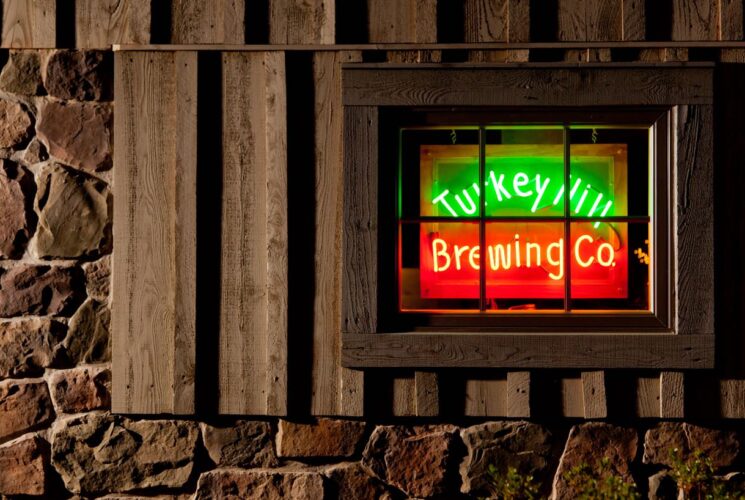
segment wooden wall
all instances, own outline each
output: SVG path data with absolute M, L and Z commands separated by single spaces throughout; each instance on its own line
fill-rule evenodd
M 736 191 L 744 179 L 737 165 L 745 103 L 730 98 L 745 81 L 736 63 L 745 63 L 745 49 L 736 46 L 708 51 L 679 42 L 743 40 L 742 2 L 724 1 L 556 0 L 547 9 L 542 2 L 518 0 L 470 0 L 240 1 L 76 0 L 74 12 L 52 1 L 3 1 L 3 47 L 73 46 L 89 48 L 120 44 L 357 44 L 353 47 L 284 47 L 231 51 L 226 47 L 122 49 L 116 53 L 114 321 L 114 411 L 130 413 L 194 413 L 455 417 L 700 418 L 745 418 L 744 272 L 738 253 L 745 235 L 744 206 Z M 530 61 L 683 61 L 687 59 L 725 61 L 729 72 L 718 90 L 715 130 L 726 130 L 731 140 L 717 143 L 717 221 L 739 213 L 727 227 L 717 226 L 717 371 L 707 372 L 536 370 L 353 371 L 339 364 L 341 319 L 342 123 L 340 64 L 347 62 Z M 128 293 L 139 278 L 149 283 L 145 294 Z M 364 45 L 442 43 L 437 47 Z M 446 45 L 461 42 L 473 44 L 508 42 L 506 46 Z M 168 270 L 140 276 L 149 268 Z M 530 14 L 540 2 L 540 16 Z

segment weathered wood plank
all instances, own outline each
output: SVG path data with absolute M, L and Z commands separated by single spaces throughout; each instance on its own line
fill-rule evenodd
M 530 0 L 509 0 L 508 13 L 508 35 L 507 40 L 510 42 L 530 42 Z
M 713 115 L 712 106 L 684 106 L 677 106 L 674 115 L 677 125 L 677 170 L 674 176 L 677 183 L 676 215 L 677 223 L 677 290 L 676 295 L 678 303 L 677 330 L 679 334 L 714 334 L 714 272 L 713 211 L 714 204 L 713 185 Z
M 601 371 L 581 372 L 583 398 L 584 418 L 589 419 L 602 419 L 608 416 L 606 395 L 605 378 L 605 372 Z
M 433 43 L 437 41 L 437 0 L 413 0 L 409 1 L 391 0 L 367 0 L 369 40 L 372 43 L 405 43 L 409 42 L 422 43 Z
M 741 379 L 724 379 L 720 381 L 721 418 L 741 419 L 745 418 L 745 380 Z
M 113 44 L 146 44 L 150 42 L 151 19 L 151 0 L 75 0 L 75 21 L 76 47 L 84 49 L 109 47 Z
M 314 327 L 313 340 L 312 397 L 311 410 L 314 415 L 339 415 L 362 416 L 362 372 L 342 368 L 340 364 L 341 334 L 341 297 L 343 190 L 343 141 L 341 95 L 341 62 L 361 61 L 361 52 L 329 52 L 314 54 L 313 63 L 315 86 L 315 149 L 316 175 L 315 198 L 316 206 Z
M 245 44 L 245 0 L 212 0 L 204 2 L 189 0 L 173 0 L 172 9 L 171 32 L 171 41 L 175 44 Z
M 386 69 L 372 65 L 343 69 L 345 105 L 496 105 L 544 106 L 557 105 L 583 106 L 598 105 L 640 105 L 711 104 L 713 94 L 712 72 L 710 68 L 666 68 L 663 72 L 658 69 L 618 65 L 602 68 L 590 65 L 581 69 L 545 69 L 505 68 L 500 71 L 475 66 L 467 69 L 435 69 L 425 65 L 413 65 L 404 69 Z M 632 94 L 627 91 L 630 86 L 636 90 Z M 598 89 L 594 93 L 586 89 Z
M 439 391 L 438 372 L 418 371 L 415 374 L 415 384 L 416 416 L 437 416 L 439 413 Z
M 586 6 L 587 0 L 558 0 L 558 16 L 557 14 L 558 28 L 557 39 L 560 41 L 587 41 Z
M 743 30 L 743 2 L 739 0 L 719 0 L 719 11 L 720 27 L 719 40 L 735 40 L 739 41 L 743 39 L 744 35 Z
M 719 39 L 719 0 L 672 0 L 672 25 L 671 40 L 688 40 L 692 41 L 715 40 Z
M 690 369 L 713 367 L 714 341 L 712 335 L 626 334 L 588 335 L 570 334 L 490 334 L 405 332 L 377 334 L 363 333 L 344 333 L 343 338 L 343 366 L 373 368 L 382 367 L 434 368 L 457 367 L 480 368 L 568 368 L 585 369 L 608 368 Z M 349 323 L 358 325 L 356 318 L 352 318 Z
M 660 418 L 661 401 L 660 384 L 660 376 L 642 376 L 637 378 L 636 383 L 637 387 L 636 396 L 636 416 L 640 418 Z
M 270 0 L 269 29 L 270 44 L 333 44 L 335 40 L 335 2 L 331 0 L 310 0 L 299 2 L 292 0 Z
M 530 401 L 531 381 L 531 374 L 527 371 L 511 371 L 507 373 L 507 412 L 506 416 L 513 418 L 529 418 L 531 415 Z
M 54 48 L 56 41 L 56 0 L 3 0 L 2 31 L 2 48 Z
M 219 409 L 221 413 L 282 415 L 286 412 L 287 286 L 286 125 L 284 55 L 278 52 L 254 53 L 223 53 L 223 183 L 220 333 L 220 394 Z
M 563 377 L 561 380 L 561 388 L 562 416 L 570 418 L 584 418 L 585 412 L 583 398 L 583 385 L 581 377 Z
M 196 213 L 193 207 L 195 194 L 196 162 L 193 157 L 177 154 L 177 149 L 196 138 L 196 63 L 194 54 L 184 53 L 177 59 L 183 66 L 175 69 L 174 53 L 143 53 L 117 53 L 115 87 L 117 98 L 123 105 L 115 123 L 114 216 L 114 233 L 113 300 L 116 305 L 112 312 L 114 411 L 130 413 L 192 413 L 194 408 L 195 311 L 194 262 L 196 247 Z
M 464 39 L 465 43 L 480 42 L 508 41 L 510 21 L 509 10 L 510 4 L 510 0 L 466 0 L 464 3 L 465 14 Z
M 465 387 L 465 416 L 471 416 L 481 417 L 492 416 L 507 416 L 507 380 L 503 373 L 490 378 L 470 378 L 466 380 Z
M 660 375 L 660 402 L 659 417 L 665 419 L 684 418 L 684 376 L 683 372 L 675 372 L 663 371 Z
M 625 41 L 644 40 L 646 37 L 646 13 L 644 0 L 622 0 L 623 17 L 622 18 L 623 25 L 622 32 L 622 39 Z
M 623 16 L 624 12 L 622 0 L 593 0 L 585 2 L 586 29 L 585 40 L 592 41 L 618 41 L 623 40 Z

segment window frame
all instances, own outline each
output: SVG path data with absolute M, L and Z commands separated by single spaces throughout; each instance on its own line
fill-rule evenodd
M 342 67 L 344 118 L 344 267 L 342 274 L 342 365 L 353 368 L 394 367 L 426 368 L 453 367 L 546 368 L 710 368 L 714 367 L 713 286 L 713 160 L 712 135 L 713 69 L 711 64 L 687 64 L 519 65 L 482 64 L 430 65 L 353 64 Z M 658 174 L 671 182 L 659 183 L 656 170 L 650 189 L 656 189 L 654 227 L 657 244 L 655 250 L 668 263 L 655 274 L 668 273 L 667 285 L 656 289 L 655 321 L 642 324 L 630 315 L 567 314 L 493 315 L 407 315 L 409 323 L 391 309 L 387 287 L 397 285 L 384 270 L 392 264 L 385 251 L 397 233 L 390 231 L 390 211 L 396 204 L 379 184 L 378 162 L 390 141 L 377 139 L 390 132 L 383 127 L 389 108 L 427 109 L 437 122 L 438 108 L 451 117 L 453 109 L 477 106 L 520 110 L 521 117 L 569 108 L 589 122 L 587 113 L 603 116 L 604 111 L 657 114 L 655 144 L 667 144 L 655 151 Z M 657 226 L 661 216 L 668 222 Z M 691 189 L 692 175 L 697 176 Z

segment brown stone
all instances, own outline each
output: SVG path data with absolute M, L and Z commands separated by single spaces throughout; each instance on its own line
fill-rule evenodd
M 94 363 L 111 361 L 110 316 L 110 308 L 105 304 L 89 298 L 75 313 L 70 320 L 67 335 L 63 343 L 68 358 L 74 363 Z
M 86 278 L 86 288 L 88 296 L 99 301 L 105 302 L 109 299 L 111 274 L 110 265 L 110 256 L 106 256 L 96 261 L 86 263 L 82 265 Z
M 334 465 L 328 468 L 324 473 L 332 482 L 334 486 L 335 492 L 334 498 L 349 500 L 391 500 L 398 497 L 389 490 L 384 483 L 369 474 L 359 462 L 353 463 L 346 463 Z
M 677 449 L 680 456 L 684 458 L 694 451 L 700 451 L 711 460 L 714 467 L 725 467 L 730 465 L 736 460 L 741 448 L 740 436 L 734 431 L 717 430 L 686 423 L 668 422 L 663 422 L 647 431 L 645 437 L 643 463 L 672 466 L 672 450 Z
M 0 495 L 25 495 L 40 496 L 46 494 L 47 475 L 49 460 L 49 444 L 37 437 L 32 437 L 0 447 Z
M 555 447 L 551 432 L 543 426 L 527 422 L 491 422 L 470 427 L 461 431 L 461 436 L 467 450 L 467 454 L 460 467 L 462 482 L 461 492 L 487 494 L 488 475 L 489 467 L 494 465 L 499 473 L 505 474 L 511 466 L 522 474 L 531 475 L 539 482 L 546 483 L 554 462 Z
M 34 241 L 35 252 L 39 258 L 74 258 L 99 254 L 107 251 L 111 240 L 110 231 L 109 189 L 103 181 L 78 172 L 74 172 L 58 165 L 52 165 L 41 173 L 36 199 L 36 204 L 39 215 L 38 227 Z
M 0 269 L 0 317 L 11 317 L 25 315 L 66 315 L 70 312 L 80 303 L 81 297 L 82 278 L 76 268 L 26 265 L 17 265 L 8 269 Z
M 675 481 L 668 471 L 661 471 L 649 477 L 648 482 L 648 500 L 675 500 L 678 496 L 678 489 Z
M 24 95 L 37 95 L 41 94 L 43 87 L 40 68 L 40 56 L 38 51 L 30 50 L 11 50 L 8 61 L 0 74 L 0 89 L 7 92 Z
M 24 433 L 41 427 L 53 420 L 54 412 L 46 383 L 42 381 L 27 381 L 8 380 L 0 382 L 0 442 L 13 438 Z
M 219 466 L 234 466 L 247 468 L 258 467 L 272 467 L 277 465 L 272 439 L 271 428 L 268 422 L 241 420 L 228 427 L 216 427 L 206 424 L 201 424 L 202 433 L 205 446 L 211 459 Z
M 45 147 L 37 137 L 33 138 L 20 157 L 20 161 L 27 165 L 33 165 L 48 160 L 49 157 Z
M 33 121 L 31 116 L 24 106 L 20 103 L 9 101 L 4 99 L 0 99 L 0 123 L 3 125 L 0 128 L 0 148 L 13 148 L 26 141 L 30 135 Z
M 84 101 L 93 100 L 111 100 L 112 86 L 111 77 L 113 70 L 110 52 L 98 51 L 64 50 L 57 50 L 50 55 L 47 61 L 44 82 L 48 94 L 59 98 L 68 100 L 72 99 Z
M 105 367 L 79 367 L 74 369 L 54 371 L 49 378 L 49 383 L 52 397 L 58 412 L 67 413 L 78 413 L 110 407 L 111 372 Z
M 265 470 L 217 469 L 202 474 L 199 478 L 195 498 L 199 500 L 231 498 L 238 498 L 248 500 L 318 500 L 325 498 L 323 477 L 317 472 L 305 471 Z
M 103 104 L 68 102 L 44 101 L 39 108 L 39 119 L 37 125 L 37 133 L 51 155 L 66 164 L 89 171 L 98 171 L 110 168 L 112 147 L 111 138 L 112 111 L 109 105 Z
M 277 437 L 277 451 L 279 456 L 286 457 L 351 457 L 358 451 L 365 434 L 365 422 L 356 421 L 321 418 L 312 422 L 306 423 L 280 420 Z
M 45 318 L 33 318 L 20 321 L 6 321 L 0 322 L 0 378 L 40 375 L 45 368 L 51 366 L 54 361 L 61 342 L 64 338 L 66 329 L 64 324 Z
M 412 496 L 422 498 L 447 495 L 451 479 L 456 475 L 457 459 L 454 453 L 457 431 L 454 426 L 380 426 L 375 428 L 363 453 L 363 465 L 373 472 L 378 478 Z
M 630 466 L 637 454 L 638 438 L 636 429 L 595 422 L 574 426 L 571 430 L 553 482 L 553 499 L 575 498 L 578 494 L 571 489 L 564 476 L 569 471 L 576 466 L 587 465 L 593 470 L 598 470 L 603 459 L 608 461 L 607 473 L 619 476 L 625 481 L 633 482 Z
M 0 163 L 0 257 L 11 258 L 16 258 L 22 255 L 29 239 L 34 219 L 31 201 L 33 196 L 34 188 L 33 176 L 22 167 L 8 160 L 2 159 Z
M 75 493 L 123 492 L 156 487 L 177 488 L 183 487 L 188 481 L 194 467 L 194 457 L 199 431 L 193 422 L 159 420 L 135 421 L 105 414 L 94 413 L 57 421 L 53 427 L 52 440 L 52 463 L 64 482 L 67 489 Z

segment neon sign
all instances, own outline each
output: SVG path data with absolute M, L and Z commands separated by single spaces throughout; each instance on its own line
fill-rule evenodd
M 601 222 L 604 217 L 626 215 L 627 167 L 626 144 L 585 144 L 571 146 L 571 169 L 568 188 L 564 184 L 563 145 L 487 145 L 483 186 L 479 185 L 478 147 L 473 145 L 429 145 L 420 147 L 420 212 L 423 217 L 439 217 L 438 222 L 421 222 L 419 238 L 419 291 L 421 299 L 479 299 L 482 265 L 487 299 L 562 299 L 565 295 L 565 281 L 569 275 L 571 298 L 628 298 L 628 224 Z M 503 221 L 486 220 L 485 224 L 484 251 L 482 251 L 479 224 L 482 195 L 485 217 L 508 217 Z M 541 217 L 555 220 L 532 222 L 530 218 Z M 572 217 L 593 218 L 592 221 L 571 220 Z M 567 196 L 569 213 L 564 213 Z M 565 229 L 569 223 L 569 242 Z

